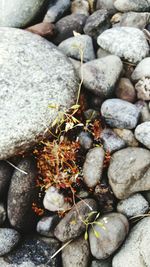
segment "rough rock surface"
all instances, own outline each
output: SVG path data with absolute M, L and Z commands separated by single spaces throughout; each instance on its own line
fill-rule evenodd
M 149 180 L 150 172 L 150 151 L 147 150 L 142 148 L 126 148 L 121 150 L 114 153 L 110 162 L 110 165 L 108 171 L 109 182 L 111 186 L 114 193 L 118 199 L 124 199 L 128 197 L 132 194 L 136 192 L 150 190 L 150 178 Z
M 100 46 L 101 47 L 107 51 L 120 57 L 127 61 L 128 61 L 135 64 L 139 62 L 149 54 L 149 47 L 146 39 L 144 33 L 140 30 L 136 28 L 130 27 L 114 27 L 116 28 L 109 29 L 104 32 L 99 36 L 97 41 Z
M 137 81 L 143 78 L 144 77 L 150 78 L 150 57 L 146 57 L 148 58 L 143 59 L 136 67 L 133 72 L 131 77 L 133 81 Z
M 0 231 L 0 256 L 2 256 L 10 252 L 18 243 L 20 239 L 20 235 L 16 230 L 8 228 L 1 228 Z
M 39 140 L 39 137 L 43 136 L 46 131 L 54 119 L 57 115 L 57 111 L 48 107 L 51 104 L 56 104 L 61 106 L 61 109 L 68 108 L 73 104 L 78 86 L 76 82 L 76 78 L 73 67 L 71 64 L 61 52 L 56 49 L 56 47 L 39 36 L 25 31 L 9 28 L 0 28 L 0 38 L 1 60 L 3 67 L 0 73 L 0 126 L 0 158 L 3 159 L 14 155 L 30 147 Z
M 148 0 L 131 0 L 133 1 L 129 0 L 116 0 L 114 3 L 115 8 L 120 11 L 122 12 L 135 11 L 139 12 L 150 11 L 150 1 Z
M 137 140 L 145 146 L 150 149 L 150 121 L 146 121 L 148 122 L 145 122 L 141 124 L 138 125 L 135 130 L 135 136 Z
M 23 27 L 27 25 L 34 17 L 44 4 L 45 0 L 25 0 L 27 1 L 21 0 L 8 0 L 6 1 L 0 0 L 0 26 L 3 27 L 15 27 L 13 28 Z

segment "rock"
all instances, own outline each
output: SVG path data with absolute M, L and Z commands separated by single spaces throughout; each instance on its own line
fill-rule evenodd
M 58 241 L 56 239 L 52 238 L 43 238 L 36 236 L 29 236 L 24 239 L 20 244 L 17 249 L 16 249 L 10 253 L 5 257 L 5 261 L 10 263 L 11 264 L 15 265 L 15 267 L 26 267 L 31 266 L 26 263 L 28 263 L 34 266 L 43 267 L 47 266 L 52 267 L 60 267 L 59 257 L 58 255 L 52 259 L 51 258 L 52 255 L 59 249 L 60 245 Z
M 73 241 L 64 248 L 62 252 L 62 259 L 63 267 L 88 267 L 89 260 L 90 256 L 90 253 L 88 241 L 85 240 L 83 236 L 82 236 L 74 241 Z
M 140 30 L 136 28 L 130 27 L 114 27 L 116 28 L 109 29 L 104 32 L 98 37 L 97 41 L 100 46 L 100 47 L 109 52 L 122 58 L 126 61 L 136 64 L 139 62 L 149 54 L 149 47 L 146 39 L 144 33 Z
M 105 50 L 101 48 L 98 48 L 97 53 L 97 58 L 102 58 L 107 56 L 111 54 Z
M 149 208 L 149 205 L 145 198 L 140 194 L 138 193 L 136 194 L 134 194 L 128 198 L 124 200 L 122 200 L 118 203 L 117 207 L 117 211 L 123 214 L 127 217 L 132 217 L 134 216 L 143 214 L 147 212 Z
M 37 24 L 29 27 L 25 29 L 28 31 L 39 35 L 43 37 L 52 38 L 55 33 L 55 29 L 54 25 L 48 22 L 44 22 Z
M 128 13 L 124 13 L 121 17 L 120 22 L 120 26 L 123 27 L 135 27 L 140 29 L 143 30 L 150 20 L 150 14 L 147 12 L 140 13 L 138 12 L 126 12 Z
M 135 102 L 136 98 L 136 92 L 134 87 L 130 80 L 127 78 L 121 78 L 117 86 L 115 91 L 117 98 L 133 103 Z
M 83 167 L 83 180 L 85 184 L 89 187 L 93 187 L 97 185 L 100 181 L 102 174 L 103 168 L 103 164 L 105 155 L 104 150 L 100 147 L 96 147 L 94 148 L 89 150 L 89 152 L 87 153 L 85 161 Z
M 146 0 L 131 0 L 133 1 L 127 0 L 116 0 L 114 3 L 115 8 L 120 11 L 123 12 L 133 11 L 142 12 L 150 11 L 150 5 L 149 0 L 148 1 Z
M 138 122 L 139 116 L 139 111 L 136 106 L 126 101 L 119 99 L 109 99 L 105 101 L 104 101 L 101 108 L 101 112 L 107 124 L 111 127 L 131 129 L 135 128 Z
M 109 214 L 103 216 L 99 219 L 96 222 L 100 224 L 94 224 L 93 229 L 91 228 L 89 232 L 89 239 L 91 251 L 92 255 L 97 259 L 103 259 L 107 258 L 115 252 L 122 243 L 128 233 L 129 229 L 129 225 L 128 221 L 125 216 L 119 213 L 107 213 Z M 99 237 L 97 238 L 94 233 L 94 231 L 96 232 Z
M 84 201 L 80 201 L 66 214 L 64 218 L 62 218 L 58 225 L 56 227 L 54 232 L 57 239 L 63 242 L 65 242 L 71 239 L 73 239 L 79 237 L 86 229 L 85 224 L 81 221 L 86 219 L 87 219 L 88 214 L 93 211 L 97 211 L 97 206 L 95 200 L 88 198 L 89 199 L 84 199 Z M 91 221 L 93 219 L 92 216 L 90 217 Z
M 113 14 L 117 11 L 116 10 L 114 6 L 114 1 L 116 0 L 97 0 L 96 7 L 97 11 L 99 9 L 105 9 L 109 11 L 111 13 L 109 14 Z
M 105 129 L 104 129 L 101 133 L 100 137 L 103 143 L 103 146 L 106 152 L 107 151 L 110 153 L 112 153 L 125 147 L 126 145 L 125 141 L 122 139 L 112 130 L 108 128 L 107 128 Z
M 112 95 L 116 83 L 119 78 L 120 74 L 122 70 L 122 64 L 121 60 L 117 57 L 113 55 L 111 55 L 104 58 L 98 59 L 85 63 L 82 67 L 83 75 L 83 84 L 85 88 L 86 88 L 95 94 L 103 98 L 104 97 L 109 97 Z
M 132 74 L 132 76 L 131 76 L 133 81 L 137 81 L 143 78 L 150 78 L 150 57 L 148 57 L 144 59 L 137 65 Z
M 137 140 L 145 146 L 150 149 L 150 121 L 146 121 L 148 122 L 145 122 L 141 124 L 138 125 L 135 130 L 135 136 Z
M 2 256 L 8 253 L 16 247 L 20 239 L 20 235 L 16 230 L 8 228 L 0 228 L 0 256 Z
M 16 166 L 21 170 L 15 170 L 12 177 L 9 189 L 8 196 L 7 204 L 8 218 L 10 222 L 11 225 L 15 228 L 22 231 L 30 231 L 34 226 L 34 214 L 32 210 L 32 203 L 35 202 L 36 184 L 37 170 L 35 161 L 31 158 L 25 158 L 21 160 L 21 162 Z
M 28 261 L 21 263 L 23 264 L 16 265 L 18 264 L 9 264 L 9 263 L 5 261 L 3 257 L 0 258 L 0 263 L 2 267 L 36 267 L 36 265 L 31 262 L 27 260 Z M 45 267 L 42 265 L 37 265 L 40 267 Z
M 91 266 L 89 267 L 112 267 L 112 261 L 110 257 L 109 259 L 101 260 L 93 260 Z
M 107 10 L 102 10 L 102 9 L 95 12 L 90 16 L 88 17 L 85 25 L 83 31 L 84 29 L 84 33 L 90 36 L 96 40 L 97 40 L 97 37 L 104 31 L 111 27 L 110 19 L 109 18 L 109 14 Z
M 148 104 L 147 103 L 143 101 L 143 104 L 141 108 L 140 122 L 143 122 L 150 121 L 150 109 L 148 108 Z
M 91 60 L 95 59 L 95 55 L 93 46 L 92 39 L 90 36 L 86 35 L 76 35 L 78 36 L 71 37 L 65 40 L 59 44 L 60 51 L 61 49 L 65 55 L 66 54 L 69 58 L 70 57 L 77 59 L 81 61 L 82 60 L 82 56 L 81 54 L 83 51 L 83 62 L 91 61 Z
M 7 2 L 2 0 L 0 0 L 0 7 L 1 5 L 0 14 L 0 27 L 8 27 L 21 28 L 25 26 L 31 22 L 35 16 L 40 10 L 43 7 L 45 0 L 25 0 L 27 1 L 21 0 L 12 0 L 14 1 L 8 0 Z
M 37 35 L 21 30 L 9 28 L 0 28 L 1 58 L 1 62 L 5 62 L 2 70 L 0 73 L 0 126 L 0 159 L 7 158 L 28 149 L 44 137 L 48 129 L 58 114 L 57 110 L 48 107 L 51 103 L 54 104 L 61 105 L 61 110 L 69 108 L 74 102 L 78 88 L 78 84 L 76 80 L 76 76 L 72 65 L 61 52 L 56 49 L 54 45 Z
M 142 191 L 150 190 L 150 182 L 149 178 L 150 172 L 150 151 L 147 150 L 143 148 L 126 148 L 121 150 L 114 153 L 111 158 L 109 167 L 108 172 L 109 183 L 115 195 L 118 199 L 124 199 L 130 196 L 131 194 Z
M 69 57 L 69 59 L 74 67 L 74 69 L 78 77 L 79 77 L 80 73 L 81 61 L 73 59 L 74 58 Z
M 74 13 L 79 14 L 83 14 L 87 16 L 89 15 L 89 11 L 90 7 L 89 6 L 89 2 L 85 0 L 73 0 L 71 4 L 71 12 Z
M 45 208 L 46 209 L 50 211 L 65 211 L 69 209 L 70 207 L 70 206 L 66 201 L 65 203 L 65 199 L 63 195 L 63 194 L 60 193 L 58 189 L 53 186 L 52 186 L 48 188 L 44 197 L 43 204 Z
M 83 33 L 83 28 L 85 24 L 87 18 L 88 17 L 82 14 L 72 14 L 67 16 L 66 16 L 61 19 L 55 24 L 56 28 L 57 35 L 56 36 L 53 41 L 56 45 L 58 45 L 63 41 L 73 36 L 73 33 L 74 31 L 78 33 Z
M 132 147 L 136 147 L 138 146 L 138 142 L 135 137 L 132 131 L 127 129 L 122 129 L 114 128 L 113 130 L 119 137 L 125 141 L 126 145 Z
M 3 203 L 0 203 L 0 226 L 2 226 L 6 219 L 6 211 L 5 207 Z
M 80 144 L 83 149 L 87 150 L 91 149 L 93 145 L 93 141 L 89 133 L 87 132 L 82 131 L 79 135 L 78 137 Z
M 104 100 L 103 99 L 103 98 L 97 95 L 92 94 L 92 92 L 86 92 L 89 93 L 89 106 L 94 109 L 98 111 L 99 111 L 102 104 Z
M 100 213 L 105 213 L 112 212 L 114 209 L 115 203 L 115 199 L 112 191 L 109 186 L 106 185 L 102 183 L 100 184 L 98 184 L 95 188 L 94 192 L 94 196 L 97 201 L 99 209 L 102 212 Z
M 7 193 L 9 186 L 9 185 L 13 171 L 13 169 L 10 164 L 9 164 L 5 161 L 0 161 L 0 198 L 4 197 Z
M 54 237 L 54 229 L 58 223 L 59 221 L 59 217 L 57 215 L 53 215 L 48 217 L 43 217 L 38 223 L 36 229 L 37 232 L 41 235 L 47 237 Z
M 150 253 L 149 249 L 150 235 L 150 230 L 149 232 L 150 224 L 150 218 L 148 217 L 143 219 L 137 224 L 133 227 L 127 239 L 124 244 L 121 248 L 119 252 L 114 256 L 112 264 L 113 267 L 120 267 L 124 266 L 133 267 L 138 267 L 149 266 L 149 261 Z
M 57 0 L 53 1 L 49 1 L 49 4 L 48 9 L 43 21 L 45 22 L 49 22 L 53 23 L 55 22 L 62 17 L 65 12 L 69 9 L 70 5 L 70 0 Z
M 150 100 L 150 78 L 144 78 L 140 80 L 139 80 L 137 84 L 136 82 L 135 88 L 137 92 L 137 95 L 138 99 L 146 100 L 146 101 Z

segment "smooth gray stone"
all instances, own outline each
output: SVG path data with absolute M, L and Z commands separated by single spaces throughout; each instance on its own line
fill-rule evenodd
M 137 65 L 132 74 L 131 77 L 133 81 L 137 81 L 143 78 L 143 77 L 150 78 L 150 57 L 146 57 L 148 58 L 145 58 Z
M 148 122 L 145 122 L 141 124 L 138 125 L 135 130 L 135 135 L 136 139 L 146 147 L 149 149 L 150 149 L 150 121 L 146 121 Z
M 25 26 L 32 20 L 42 7 L 45 1 L 46 0 L 0 0 L 0 27 L 12 27 L 21 28 Z
M 125 141 L 118 136 L 114 131 L 108 128 L 104 129 L 101 133 L 100 137 L 102 140 L 104 149 L 110 153 L 112 153 L 125 147 L 126 147 L 126 145 Z
M 85 88 L 89 90 L 95 94 L 103 98 L 104 97 L 109 97 L 113 94 L 115 86 L 116 83 L 119 78 L 120 75 L 123 67 L 122 63 L 119 57 L 112 55 L 111 55 L 104 58 L 96 59 L 92 61 L 86 63 L 82 65 L 83 80 L 83 84 Z
M 131 0 L 133 1 L 129 0 L 116 0 L 114 3 L 115 8 L 120 11 L 123 12 L 134 11 L 141 12 L 150 11 L 150 1 L 148 0 Z
M 114 127 L 123 129 L 123 128 L 127 129 L 131 129 L 135 128 L 138 122 L 140 112 L 139 111 L 137 107 L 133 104 L 124 100 L 113 98 L 115 99 L 109 99 L 103 102 L 101 109 L 102 116 L 103 116 L 106 122 L 110 127 Z
M 145 27 L 150 21 L 150 13 L 146 12 L 141 13 L 139 12 L 126 12 L 128 13 L 124 13 L 121 17 L 120 24 L 121 27 L 135 27 L 141 29 L 142 31 Z
M 128 198 L 124 200 L 122 200 L 118 203 L 117 207 L 117 211 L 123 214 L 127 217 L 132 217 L 134 216 L 143 214 L 147 212 L 149 208 L 149 205 L 145 198 L 140 194 L 138 193 L 132 195 Z
M 20 239 L 20 235 L 16 230 L 8 228 L 1 228 L 0 231 L 0 256 L 2 256 L 8 253 L 15 248 L 18 243 Z
M 58 19 L 62 17 L 66 10 L 67 11 L 69 9 L 70 5 L 70 0 L 50 0 L 49 3 L 50 1 L 47 12 L 44 18 L 44 22 L 49 22 L 53 23 L 57 21 Z
M 146 149 L 142 148 L 126 148 L 121 150 L 114 153 L 111 158 L 110 163 L 108 170 L 108 173 L 109 183 L 115 195 L 118 199 L 125 199 L 134 193 L 142 191 L 146 191 L 150 190 L 150 151 Z
M 79 35 L 77 36 L 71 37 L 67 39 L 60 43 L 58 47 L 59 47 L 62 52 L 68 56 L 81 61 L 82 59 L 82 52 L 83 54 L 83 62 L 91 61 L 91 60 L 95 59 L 95 54 L 93 46 L 92 39 L 90 36 L 86 35 Z
M 59 106 L 61 111 L 70 107 L 74 102 L 76 98 L 78 87 L 76 76 L 74 69 L 70 61 L 52 44 L 38 35 L 22 30 L 10 28 L 0 28 L 0 44 L 1 58 L 0 65 L 1 69 L 0 74 L 0 126 L 0 159 L 4 159 L 24 151 L 34 145 L 48 133 L 48 129 L 51 125 L 53 121 L 58 115 L 57 109 L 51 108 L 49 106 L 50 104 Z
M 149 232 L 150 226 L 150 217 L 148 217 L 143 219 L 134 226 L 131 230 L 127 239 L 117 254 L 114 256 L 112 264 L 113 267 L 121 267 L 125 266 L 132 267 L 148 267 L 150 266 L 149 262 L 150 256 L 149 243 L 150 245 L 150 230 Z
M 96 10 L 102 9 L 106 9 L 107 10 L 112 14 L 113 14 L 117 11 L 116 10 L 114 6 L 114 1 L 116 0 L 97 0 L 96 3 Z
M 96 224 L 94 224 L 93 228 L 91 227 L 89 231 L 89 241 L 92 255 L 97 259 L 101 259 L 100 260 L 108 258 L 110 256 L 120 247 L 129 231 L 129 224 L 127 219 L 123 214 L 119 213 L 109 213 L 105 215 L 104 215 L 97 220 L 96 222 L 101 224 L 100 225 Z M 94 230 L 98 234 L 98 238 L 95 233 L 94 235 Z
M 144 34 L 142 31 L 136 28 L 130 27 L 114 27 L 116 28 L 109 29 L 105 31 L 98 37 L 97 41 L 99 46 L 105 50 L 109 52 L 122 58 L 126 61 L 136 64 L 139 62 L 149 54 L 149 48 L 148 43 Z

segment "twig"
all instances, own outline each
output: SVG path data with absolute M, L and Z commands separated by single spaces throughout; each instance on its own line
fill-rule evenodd
M 22 170 L 9 161 L 7 160 L 5 160 L 6 162 L 17 170 L 21 172 L 22 173 L 27 175 L 28 173 Z
M 56 251 L 56 252 L 49 258 L 52 259 L 61 251 L 69 244 L 74 240 L 72 239 L 67 242 Z M 49 263 L 49 262 L 50 261 L 46 262 Z

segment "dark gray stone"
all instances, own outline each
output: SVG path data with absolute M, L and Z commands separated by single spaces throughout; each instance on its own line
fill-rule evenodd
M 116 152 L 112 155 L 108 172 L 109 183 L 111 186 L 114 193 L 118 199 L 125 199 L 134 193 L 142 191 L 150 190 L 150 178 L 149 180 L 150 172 L 150 151 L 147 150 L 142 148 L 126 148 Z
M 108 14 L 107 10 L 99 10 L 95 12 L 90 16 L 89 16 L 84 27 L 84 33 L 90 36 L 96 40 L 97 38 L 102 32 L 111 27 L 110 19 L 109 16 L 109 12 Z
M 122 70 L 122 63 L 119 57 L 112 55 L 111 55 L 104 58 L 98 59 L 85 63 L 82 67 L 83 77 L 83 84 L 85 88 L 86 88 L 95 94 L 100 96 L 101 97 L 110 97 L 114 91 L 114 88 L 116 83 L 119 78 L 120 74 Z
M 116 0 L 114 3 L 115 8 L 120 11 L 123 12 L 134 11 L 141 12 L 150 11 L 150 4 L 149 0 L 131 0 L 133 1 L 127 0 Z
M 56 227 L 55 230 L 54 235 L 55 233 L 56 238 L 63 242 L 65 242 L 71 239 L 77 238 L 78 237 L 82 234 L 83 234 L 86 229 L 86 227 L 84 223 L 82 222 L 83 220 L 87 219 L 88 214 L 93 211 L 97 211 L 97 207 L 96 202 L 95 200 L 88 198 L 90 199 L 86 198 L 88 199 L 84 199 L 84 201 L 79 201 L 65 216 L 59 223 Z M 93 219 L 92 216 L 90 217 L 91 221 Z
M 20 235 L 16 230 L 8 228 L 1 228 L 0 231 L 0 256 L 2 256 L 8 253 L 16 247 L 20 239 Z
M 65 12 L 69 9 L 70 5 L 70 0 L 51 0 L 53 1 L 49 1 L 49 4 L 47 12 L 44 18 L 44 22 L 51 22 L 51 23 L 55 22 L 62 17 Z
M 120 247 L 129 231 L 129 225 L 128 221 L 125 216 L 120 213 L 109 213 L 105 215 L 104 215 L 96 221 L 100 224 L 94 224 L 94 227 L 90 229 L 89 234 L 89 239 L 91 251 L 92 255 L 97 259 L 103 259 L 107 258 L 111 255 Z M 95 236 L 94 232 L 95 230 L 99 237 Z
M 8 163 L 4 161 L 0 161 L 0 198 L 4 197 L 6 194 L 8 190 L 9 186 L 9 185 L 13 171 L 13 169 Z
M 0 0 L 0 27 L 15 27 L 13 28 L 23 27 L 25 26 L 32 20 L 42 7 L 45 1 L 46 0 L 25 0 L 27 1 L 21 0 L 8 0 L 6 1 Z
M 35 226 L 34 215 L 34 214 L 32 210 L 32 203 L 36 201 L 36 195 L 35 197 L 36 189 L 36 184 L 37 170 L 35 161 L 31 158 L 25 158 L 16 166 L 21 170 L 21 171 L 15 170 L 11 180 L 10 186 L 8 194 L 7 208 L 8 212 L 8 218 L 10 222 L 11 225 L 15 228 L 22 231 L 29 231 Z M 22 171 L 26 173 L 20 172 Z
M 6 209 L 3 203 L 0 203 L 0 225 L 1 227 L 4 223 L 6 219 Z
M 138 125 L 135 130 L 135 135 L 136 139 L 146 147 L 150 149 L 150 121 L 145 122 L 143 123 Z
M 67 39 L 60 43 L 58 47 L 59 47 L 62 52 L 68 56 L 81 61 L 83 59 L 83 63 L 84 62 L 90 61 L 94 59 L 95 59 L 95 54 L 93 46 L 92 39 L 90 36 L 86 35 L 76 35 L 78 36 L 71 37 Z M 82 57 L 82 52 L 83 54 L 83 58 Z
M 90 265 L 88 265 L 90 257 L 90 253 L 89 244 L 84 238 L 84 236 L 81 236 L 81 237 L 73 241 L 64 248 L 62 252 L 62 259 L 63 267 L 87 267 Z
M 7 158 L 23 151 L 27 149 L 44 137 L 48 129 L 58 114 L 57 109 L 48 108 L 51 103 L 60 106 L 60 110 L 69 108 L 74 102 L 78 88 L 78 86 L 75 73 L 72 65 L 61 52 L 57 50 L 55 46 L 41 37 L 26 31 L 10 28 L 0 28 L 1 60 L 4 63 L 0 73 L 0 109 L 0 159 Z
M 80 144 L 83 149 L 88 150 L 91 148 L 92 148 L 93 142 L 93 141 L 89 133 L 87 132 L 82 131 L 79 135 L 78 137 L 79 139 Z
M 140 113 L 137 107 L 131 103 L 128 102 L 120 99 L 110 99 L 105 101 L 104 101 L 101 108 L 101 112 L 106 122 L 110 127 L 123 128 L 127 129 L 131 129 L 135 128 L 138 122 L 139 117 Z
M 125 147 L 126 145 L 125 141 L 118 136 L 114 131 L 113 133 L 113 130 L 107 128 L 105 129 L 101 132 L 100 138 L 102 139 L 104 149 L 109 152 L 112 153 Z
M 130 27 L 114 27 L 116 28 L 109 29 L 104 32 L 99 36 L 97 41 L 101 48 L 113 54 L 118 56 L 124 60 L 136 64 L 139 62 L 149 54 L 149 47 L 145 36 L 143 32 L 140 30 L 136 28 Z
M 91 266 L 89 267 L 112 267 L 112 261 L 109 257 L 109 259 L 101 260 L 93 260 Z

